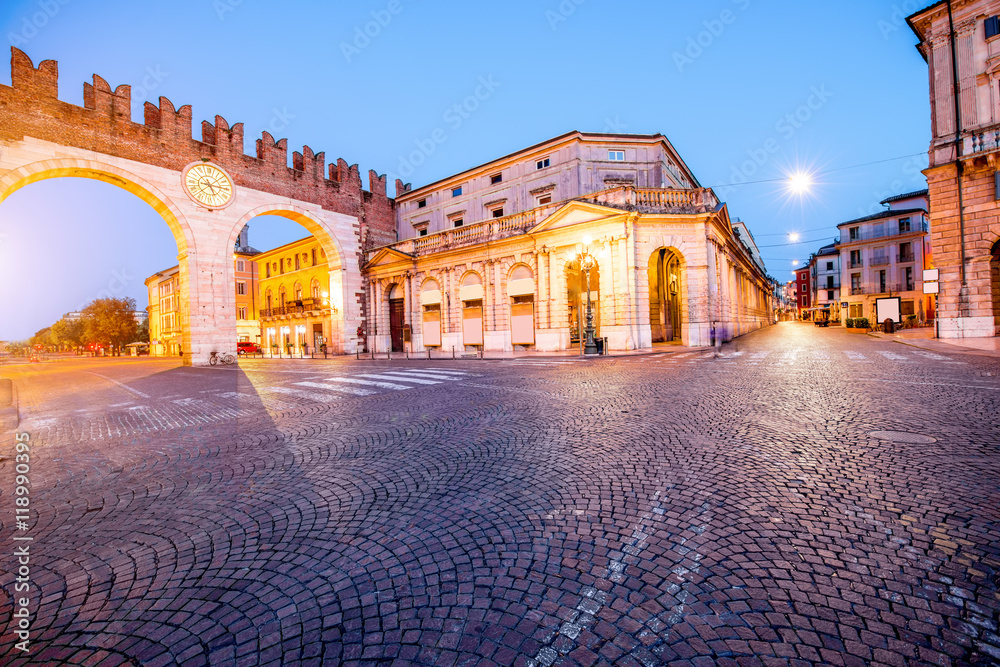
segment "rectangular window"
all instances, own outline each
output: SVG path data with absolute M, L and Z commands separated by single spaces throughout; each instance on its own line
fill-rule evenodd
M 900 306 L 900 314 L 903 318 L 911 315 L 915 315 L 915 302 L 911 300 L 907 301 L 901 301 Z
M 458 186 L 460 187 L 453 188 L 452 191 L 452 196 L 455 197 L 461 196 L 463 192 L 462 186 Z
M 504 211 L 503 207 L 500 207 L 496 208 L 491 211 L 493 219 L 494 218 L 498 218 L 503 217 L 504 213 Z
M 418 234 L 422 237 L 427 235 L 428 231 L 426 228 L 423 228 L 419 230 Z
M 834 277 L 832 276 L 827 276 L 826 286 L 829 290 L 835 287 L 834 282 Z
M 311 251 L 311 265 L 314 266 L 317 264 L 316 250 L 314 247 Z
M 833 263 L 834 262 L 830 261 L 826 263 L 826 270 L 828 271 L 832 271 L 834 267 L 833 268 Z
M 828 291 L 827 294 L 827 300 L 832 301 L 834 298 L 834 292 L 832 291 Z
M 878 276 L 879 292 L 882 293 L 886 292 L 886 270 L 881 270 L 877 272 Z
M 247 308 L 244 306 L 242 306 L 238 308 L 238 319 L 242 320 L 246 320 L 247 318 Z
M 270 262 L 266 264 L 266 277 L 271 277 L 271 266 Z
M 984 21 L 985 33 L 985 38 L 989 39 L 1000 34 L 1000 17 L 994 16 L 988 18 Z
M 608 159 L 612 161 L 625 161 L 625 152 L 622 150 L 608 150 Z
M 491 185 L 493 185 L 501 183 L 503 179 L 502 177 L 502 173 L 497 173 L 499 174 L 495 174 L 490 177 L 490 181 Z
M 237 281 L 237 295 L 246 295 L 246 285 L 245 281 Z
M 905 291 L 914 291 L 914 278 L 913 267 L 906 267 L 904 271 L 904 277 L 905 283 L 904 287 Z
M 899 233 L 903 233 L 911 231 L 911 219 L 908 217 L 904 218 L 901 218 L 898 223 L 899 227 Z
M 237 260 L 236 266 L 236 270 L 240 272 L 244 272 L 245 270 L 245 262 L 242 260 Z
M 849 240 L 858 240 L 860 237 L 860 227 L 853 227 L 849 229 Z
M 300 257 L 298 253 L 296 253 L 295 258 L 295 270 L 299 270 L 300 268 Z
M 861 283 L 861 273 L 851 273 L 851 283 L 852 291 L 855 290 L 860 289 Z
M 425 199 L 421 199 L 417 201 L 417 208 L 422 208 L 426 207 L 427 202 L 426 197 Z
M 538 204 L 541 205 L 546 205 L 550 203 L 551 203 L 552 199 L 551 195 L 545 195 L 538 198 Z
M 550 166 L 550 158 L 545 158 L 536 162 L 536 170 L 540 170 L 546 168 Z
M 453 227 L 457 228 L 463 226 L 464 222 L 463 218 L 457 218 L 453 220 Z

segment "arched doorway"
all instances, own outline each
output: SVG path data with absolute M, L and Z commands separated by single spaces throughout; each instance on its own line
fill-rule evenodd
M 567 263 L 566 268 L 568 320 L 569 324 L 571 346 L 579 345 L 586 338 L 587 312 L 588 303 L 587 298 L 587 272 L 581 270 L 580 261 L 575 259 Z M 593 319 L 594 333 L 595 338 L 600 337 L 600 272 L 598 264 L 595 260 L 589 272 L 590 304 Z
M 386 294 L 389 308 L 389 316 L 391 347 L 391 352 L 404 352 L 404 316 L 405 302 L 403 290 L 401 286 L 397 284 L 393 284 L 389 286 Z
M 677 254 L 666 248 L 661 248 L 651 255 L 648 267 L 650 322 L 653 343 L 674 342 L 681 342 L 681 274 L 680 259 Z
M 992 305 L 994 320 L 994 334 L 1000 333 L 1000 239 L 992 245 L 991 249 L 990 266 L 990 278 Z

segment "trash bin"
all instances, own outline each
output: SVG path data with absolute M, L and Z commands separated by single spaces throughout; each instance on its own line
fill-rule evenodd
M 605 347 L 605 338 L 596 338 L 595 341 L 596 346 L 598 355 L 603 355 Z
M 895 329 L 895 322 L 890 318 L 886 318 L 883 323 L 883 333 L 889 334 L 893 334 Z

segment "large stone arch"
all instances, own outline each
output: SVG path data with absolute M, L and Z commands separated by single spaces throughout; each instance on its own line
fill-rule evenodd
M 685 325 L 691 321 L 687 311 L 688 301 L 687 293 L 689 280 L 686 275 L 687 262 L 683 254 L 674 246 L 660 246 L 650 253 L 647 260 L 645 270 L 647 281 L 648 312 L 651 342 L 683 342 L 685 337 Z
M 192 137 L 192 107 L 175 105 L 165 97 L 145 103 L 142 123 L 131 120 L 131 88 L 125 84 L 114 88 L 98 75 L 83 86 L 83 107 L 58 100 L 58 63 L 47 59 L 36 67 L 24 52 L 11 48 L 11 85 L 0 86 L 0 200 L 33 181 L 62 176 L 82 176 L 111 183 L 138 195 L 164 218 L 176 239 L 181 276 L 184 364 L 206 364 L 211 351 L 236 352 L 236 317 L 232 251 L 238 234 L 247 220 L 268 213 L 294 219 L 315 235 L 329 258 L 337 257 L 340 277 L 331 276 L 331 296 L 338 307 L 334 337 L 341 342 L 334 351 L 352 353 L 359 339 L 345 335 L 362 322 L 364 297 L 360 269 L 364 248 L 388 243 L 395 239 L 394 202 L 385 195 L 385 177 L 369 170 L 369 190 L 363 190 L 358 168 L 341 159 L 327 166 L 325 154 L 304 146 L 289 157 L 287 141 L 263 132 L 256 143 L 256 155 L 244 154 L 244 124 L 230 124 L 221 116 L 201 123 L 201 140 Z M 183 183 L 184 168 L 198 162 L 210 162 L 224 170 L 233 182 L 233 201 L 214 210 L 200 205 L 187 195 Z

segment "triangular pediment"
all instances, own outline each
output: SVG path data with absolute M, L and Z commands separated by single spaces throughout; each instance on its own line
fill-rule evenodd
M 370 268 L 404 262 L 411 263 L 415 260 L 415 256 L 394 249 L 390 247 L 385 247 L 377 251 L 366 263 L 363 268 Z
M 603 220 L 624 214 L 621 210 L 588 202 L 578 201 L 570 201 L 562 206 L 528 232 L 532 234 L 587 223 Z

